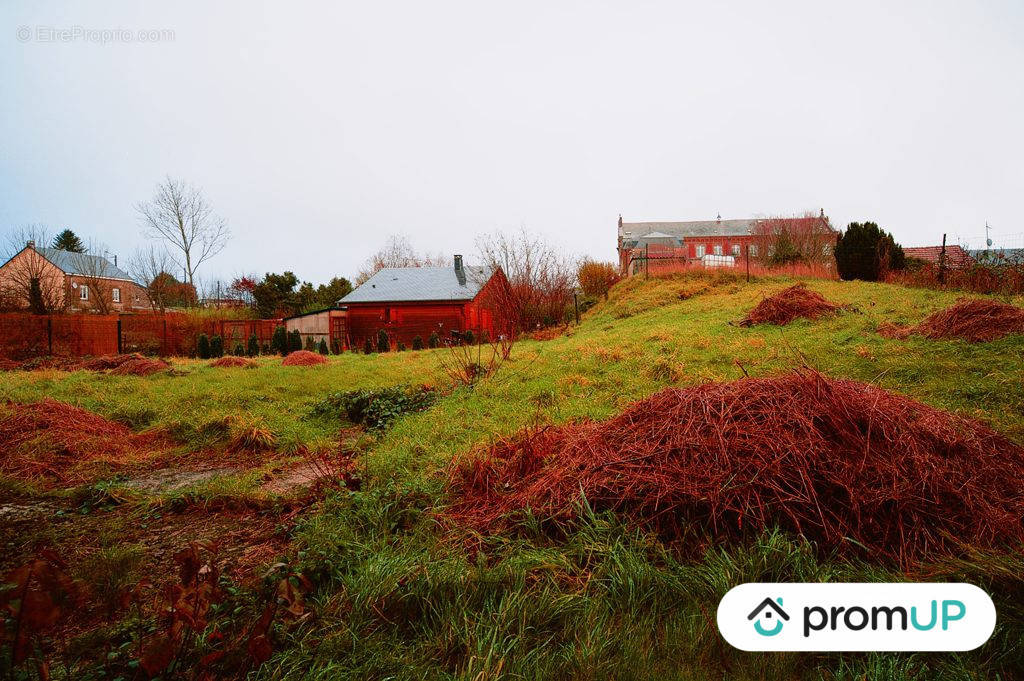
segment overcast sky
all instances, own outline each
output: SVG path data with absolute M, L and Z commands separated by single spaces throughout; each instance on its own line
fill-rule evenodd
M 105 242 L 124 257 L 144 242 L 134 208 L 168 173 L 200 186 L 234 233 L 228 248 L 200 272 L 204 278 L 289 269 L 314 282 L 353 273 L 390 233 L 405 233 L 420 250 L 473 254 L 476 233 L 525 227 L 577 254 L 612 260 L 619 212 L 626 221 L 731 218 L 825 210 L 837 227 L 855 220 L 875 220 L 907 246 L 983 236 L 987 219 L 997 242 L 1024 247 L 1024 6 L 1022 2 L 566 2 L 205 2 L 59 2 L 3 0 L 0 17 L 0 229 L 36 222 Z M 91 30 L 130 30 L 104 45 Z M 50 29 L 75 31 L 69 40 L 49 40 Z

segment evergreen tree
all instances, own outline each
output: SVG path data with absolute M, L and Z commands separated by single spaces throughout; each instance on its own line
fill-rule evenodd
M 329 353 L 328 347 L 327 343 L 325 339 L 321 339 L 319 343 L 318 348 L 319 354 L 324 355 L 328 355 Z
M 369 336 L 365 338 L 364 347 L 364 353 L 368 355 L 373 353 L 374 349 L 373 342 Z
M 205 333 L 200 333 L 197 339 L 197 354 L 200 359 L 209 359 L 211 354 L 211 348 L 209 338 Z
M 271 346 L 271 350 L 283 356 L 288 354 L 288 340 L 286 331 L 284 326 L 278 325 L 275 329 L 272 337 Z
M 234 349 L 234 354 L 237 356 L 244 356 L 246 353 L 245 347 L 240 342 L 236 342 Z
M 210 340 L 210 356 L 215 358 L 224 356 L 224 343 L 223 338 L 219 335 L 214 335 Z
M 430 335 L 428 340 L 428 344 L 429 348 L 434 349 L 440 347 L 440 337 L 437 331 L 433 331 Z
M 65 229 L 54 238 L 52 245 L 53 248 L 74 253 L 84 253 L 86 249 L 79 237 L 71 229 Z
M 883 277 L 887 271 L 902 269 L 905 265 L 905 255 L 901 246 L 897 244 L 891 235 L 880 229 L 875 222 L 850 223 L 846 231 L 840 235 L 835 250 L 835 257 L 839 276 L 845 280 L 858 279 L 868 281 L 876 281 Z
M 472 330 L 468 330 L 463 334 L 463 338 L 466 345 L 473 345 L 475 342 L 475 336 Z
M 379 329 L 377 336 L 377 352 L 388 352 L 390 349 L 390 339 L 385 329 Z
M 296 329 L 288 334 L 288 352 L 293 352 L 303 350 L 303 342 L 301 333 Z
M 424 345 L 421 336 L 417 335 L 412 340 L 412 350 L 420 350 L 424 349 Z
M 254 332 L 248 339 L 247 355 L 251 357 L 258 355 L 260 351 L 259 340 Z

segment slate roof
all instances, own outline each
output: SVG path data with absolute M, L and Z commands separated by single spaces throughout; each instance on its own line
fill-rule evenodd
M 750 236 L 759 219 L 730 219 L 726 220 L 686 221 L 682 222 L 654 222 L 622 223 L 622 230 L 626 241 L 635 241 L 652 232 L 679 238 L 687 238 L 717 236 Z
M 938 265 L 942 248 L 941 246 L 927 246 L 925 247 L 903 247 L 904 254 L 908 258 L 912 258 Z M 973 258 L 958 245 L 946 245 L 946 262 L 947 266 L 955 268 L 964 267 L 969 265 L 973 262 Z
M 132 281 L 131 276 L 101 256 L 77 253 L 46 247 L 36 247 L 35 250 L 47 260 L 67 274 Z
M 352 303 L 414 302 L 433 301 L 455 302 L 472 300 L 493 274 L 489 268 L 478 266 L 465 266 L 465 283 L 460 283 L 453 266 L 439 267 L 386 268 L 380 270 L 338 302 L 342 305 Z

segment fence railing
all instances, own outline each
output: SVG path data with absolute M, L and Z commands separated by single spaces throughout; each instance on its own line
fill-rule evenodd
M 219 335 L 224 339 L 225 350 L 232 351 L 237 344 L 247 347 L 249 337 L 255 334 L 262 349 L 269 347 L 275 327 L 281 324 L 281 320 L 218 320 L 202 319 L 182 314 L 146 314 L 100 315 L 76 314 L 36 315 L 25 313 L 1 313 L 0 318 L 0 357 L 17 360 L 46 355 L 93 356 L 129 352 L 166 356 L 186 356 L 194 353 L 198 334 Z

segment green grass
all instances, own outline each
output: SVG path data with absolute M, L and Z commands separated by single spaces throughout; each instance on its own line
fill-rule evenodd
M 262 679 L 425 678 L 478 679 L 735 679 L 988 678 L 1024 674 L 1024 567 L 1019 556 L 982 555 L 924 567 L 919 575 L 902 575 L 889 565 L 848 562 L 817 554 L 800 540 L 769 532 L 750 545 L 708 547 L 698 561 L 608 516 L 581 511 L 583 522 L 570 536 L 554 540 L 526 523 L 521 537 L 467 537 L 438 522 L 436 511 L 445 505 L 443 471 L 451 461 L 531 424 L 607 417 L 666 386 L 773 374 L 808 364 L 831 376 L 869 381 L 943 409 L 980 419 L 1020 442 L 1024 436 L 1024 335 L 989 343 L 884 339 L 875 332 L 881 322 L 912 323 L 956 301 L 956 294 L 865 283 L 809 282 L 811 288 L 857 311 L 782 327 L 741 328 L 730 325 L 766 295 L 793 282 L 779 279 L 751 283 L 722 275 L 623 281 L 566 336 L 544 342 L 522 341 L 498 374 L 471 388 L 454 389 L 426 412 L 401 416 L 389 430 L 359 443 L 367 475 L 362 492 L 333 494 L 305 518 L 295 534 L 299 564 L 314 577 L 313 617 L 279 630 L 278 653 L 256 675 Z M 165 428 L 190 449 L 225 447 L 243 425 L 260 424 L 283 452 L 333 445 L 341 423 L 311 414 L 312 405 L 331 392 L 409 383 L 443 384 L 438 350 L 377 355 L 345 354 L 320 367 L 282 367 L 278 358 L 264 358 L 256 370 L 210 369 L 200 362 L 177 362 L 185 375 L 122 378 L 82 372 L 9 373 L 0 378 L 0 399 L 32 401 L 51 396 L 140 428 Z M 997 634 L 977 652 L 960 655 L 761 655 L 737 652 L 719 639 L 713 620 L 718 599 L 733 585 L 746 581 L 833 580 L 891 581 L 916 577 L 964 579 L 991 589 L 1001 616 Z M 204 498 L 245 493 L 256 481 L 219 479 L 187 492 Z

